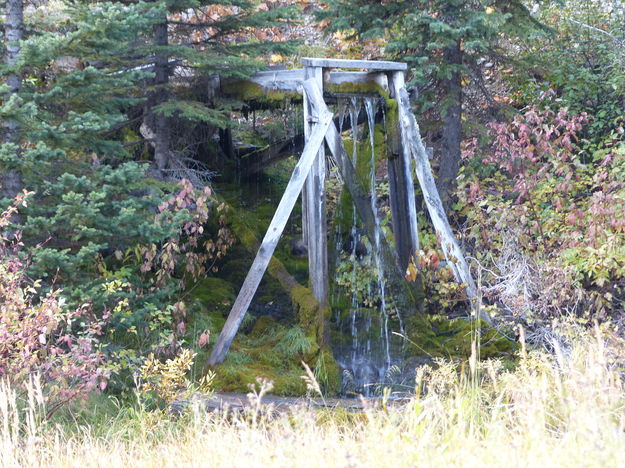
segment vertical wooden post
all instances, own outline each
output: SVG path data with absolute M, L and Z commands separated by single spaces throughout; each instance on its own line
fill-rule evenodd
M 324 148 L 322 144 L 307 179 L 302 196 L 303 211 L 305 215 L 303 221 L 305 235 L 308 248 L 309 270 L 309 278 L 313 294 L 320 303 L 322 312 L 328 302 L 328 277 L 327 254 L 327 236 L 325 198 L 325 181 L 326 169 Z M 307 142 L 314 126 L 309 117 L 316 114 L 306 93 L 304 93 L 305 142 Z M 319 67 L 305 67 L 305 80 L 314 80 L 319 89 L 323 92 L 323 69 Z M 320 317 L 320 325 L 322 329 L 324 319 Z
M 405 271 L 411 257 L 419 248 L 418 227 L 417 222 L 415 196 L 410 155 L 402 141 L 398 115 L 391 117 L 391 122 L 398 122 L 396 126 L 388 129 L 392 155 L 389 160 L 390 203 L 396 246 L 401 268 Z M 404 87 L 404 71 L 397 71 L 390 74 L 390 86 L 391 96 L 399 102 L 399 90 Z

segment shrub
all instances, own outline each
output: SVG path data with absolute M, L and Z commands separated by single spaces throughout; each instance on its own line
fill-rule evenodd
M 476 258 L 486 267 L 484 279 L 487 294 L 519 319 L 549 318 L 564 311 L 581 312 L 592 318 L 604 319 L 617 314 L 625 293 L 625 218 L 625 146 L 616 133 L 598 149 L 591 152 L 580 144 L 578 137 L 587 121 L 585 114 L 573 115 L 566 110 L 540 110 L 532 106 L 508 123 L 490 123 L 488 129 L 491 145 L 490 150 L 479 149 L 476 139 L 468 145 L 464 155 L 472 161 L 465 170 L 461 185 L 466 203 L 458 204 L 472 225 L 466 236 L 473 246 Z M 483 166 L 472 172 L 471 167 Z
M 63 310 L 64 299 L 59 290 L 51 290 L 40 298 L 40 280 L 31 281 L 26 274 L 27 264 L 18 257 L 21 246 L 19 233 L 5 233 L 0 238 L 0 295 L 3 299 L 0 309 L 0 376 L 7 378 L 14 388 L 23 389 L 35 374 L 39 374 L 46 403 L 48 417 L 58 409 L 75 399 L 85 397 L 89 392 L 105 389 L 109 372 L 104 369 L 104 355 L 98 346 L 98 338 L 107 317 L 95 319 L 88 304 L 68 312 Z M 15 198 L 14 205 L 0 214 L 0 229 L 6 229 L 19 206 L 26 206 L 26 193 Z

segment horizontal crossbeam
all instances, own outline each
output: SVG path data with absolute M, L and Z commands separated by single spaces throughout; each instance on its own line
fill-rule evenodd
M 303 66 L 308 67 L 333 68 L 362 69 L 377 71 L 402 71 L 407 70 L 407 64 L 399 62 L 383 61 L 361 60 L 337 59 L 303 57 L 300 62 Z

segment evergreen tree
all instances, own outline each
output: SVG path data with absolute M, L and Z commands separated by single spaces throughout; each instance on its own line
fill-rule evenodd
M 409 64 L 413 73 L 412 84 L 416 86 L 419 94 L 420 111 L 425 111 L 432 106 L 440 106 L 443 123 L 439 176 L 438 183 L 442 198 L 448 206 L 458 170 L 462 130 L 463 77 L 470 76 L 484 92 L 479 60 L 486 57 L 499 58 L 505 53 L 501 47 L 502 39 L 528 34 L 540 25 L 532 19 L 522 0 L 421 0 L 378 2 L 367 0 L 328 0 L 329 9 L 321 13 L 322 17 L 331 19 L 331 29 L 351 31 L 354 36 L 367 38 L 382 37 L 387 38 L 386 54 Z
M 293 42 L 258 41 L 244 32 L 260 28 L 270 29 L 281 25 L 285 18 L 293 14 L 292 8 L 259 8 L 257 3 L 247 0 L 235 0 L 225 4 L 211 0 L 170 0 L 163 4 L 165 10 L 153 29 L 153 47 L 149 48 L 154 75 L 149 91 L 144 114 L 144 131 L 153 138 L 155 174 L 162 177 L 171 171 L 173 152 L 181 145 L 172 138 L 172 128 L 182 126 L 207 125 L 213 128 L 222 128 L 229 125 L 230 102 L 209 102 L 207 90 L 213 77 L 227 78 L 246 78 L 264 67 L 262 61 L 254 60 L 271 52 L 284 53 L 293 51 Z M 188 92 L 195 84 L 200 93 Z M 170 82 L 175 74 L 175 83 Z M 182 147 L 189 142 L 183 141 Z

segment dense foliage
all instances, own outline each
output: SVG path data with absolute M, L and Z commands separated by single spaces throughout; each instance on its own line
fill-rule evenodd
M 273 149 L 272 142 L 297 152 L 299 134 L 291 135 L 289 116 L 301 127 L 302 114 L 293 115 L 286 93 L 256 96 L 247 105 L 217 92 L 271 63 L 297 64 L 299 54 L 320 50 L 330 56 L 366 50 L 368 57 L 406 61 L 413 107 L 428 143 L 435 148 L 434 164 L 447 211 L 478 280 L 483 305 L 494 321 L 491 349 L 513 359 L 510 342 L 520 323 L 529 330 L 528 341 L 552 346 L 553 320 L 573 319 L 585 326 L 598 321 L 623 334 L 625 291 L 625 64 L 622 2 L 458 0 L 407 1 L 326 0 L 315 16 L 308 2 L 297 15 L 297 2 L 235 0 L 224 4 L 209 1 L 53 2 L 43 5 L 7 0 L 5 29 L 24 33 L 17 43 L 7 43 L 7 58 L 2 66 L 0 169 L 2 179 L 0 229 L 0 374 L 23 390 L 37 371 L 52 410 L 98 389 L 120 393 L 139 388 L 150 402 L 171 402 L 180 391 L 207 388 L 213 375 L 202 369 L 214 335 L 220 331 L 275 207 L 274 191 L 280 193 L 293 166 L 291 161 L 254 185 L 243 180 L 246 158 Z M 307 287 L 307 260 L 283 243 L 278 250 L 232 351 L 213 377 L 215 385 L 239 391 L 261 374 L 273 378 L 277 393 L 306 393 L 306 383 L 318 379 L 327 392 L 340 389 L 341 370 L 320 331 L 320 307 Z M 419 215 L 421 246 L 405 274 L 408 280 L 421 282 L 426 291 L 423 310 L 437 325 L 400 338 L 428 341 L 424 355 L 476 356 L 464 332 L 475 333 L 471 319 L 452 329 L 472 313 L 462 285 L 455 283 L 429 219 Z M 344 309 L 332 311 L 338 322 L 357 309 L 371 323 L 371 312 L 385 305 L 388 320 L 401 320 L 389 288 L 383 293 L 372 239 L 362 239 L 350 204 L 347 226 L 338 226 L 343 251 L 336 253 L 333 283 L 351 296 L 337 294 Z M 396 123 L 390 113 L 397 104 L 385 93 L 386 116 L 352 144 L 368 149 L 385 177 L 388 156 L 383 126 Z M 388 185 L 376 184 L 376 169 L 357 167 L 376 194 L 383 234 L 393 239 Z M 335 177 L 328 205 L 336 214 L 344 200 Z M 297 248 L 301 230 L 297 214 L 291 220 L 289 239 Z M 413 310 L 405 315 L 421 326 L 431 325 Z M 301 361 L 312 368 L 305 383 L 300 379 Z M 198 385 L 188 373 L 210 375 Z M 250 86 L 238 95 L 247 98 L 259 90 Z M 292 38 L 308 42 L 297 50 Z M 493 335 L 508 341 L 500 349 Z

